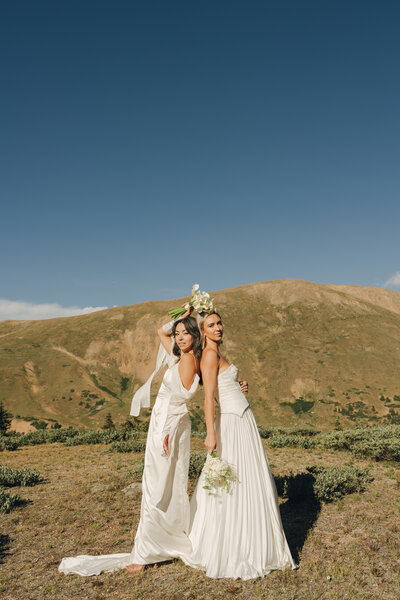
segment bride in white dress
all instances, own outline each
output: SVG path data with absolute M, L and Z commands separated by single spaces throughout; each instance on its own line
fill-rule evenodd
M 201 336 L 195 319 L 190 316 L 190 308 L 179 320 L 165 325 L 158 331 L 161 342 L 157 358 L 156 368 L 146 383 L 136 393 L 133 398 L 130 414 L 138 417 L 141 406 L 150 407 L 150 387 L 153 377 L 163 366 L 168 365 L 152 411 L 147 438 L 142 486 L 141 515 L 132 552 L 97 556 L 83 555 L 63 558 L 58 568 L 60 572 L 78 574 L 83 576 L 96 575 L 104 571 L 109 572 L 124 568 L 131 573 L 144 569 L 144 565 L 167 560 L 191 552 L 191 545 L 188 536 L 190 517 L 189 499 L 187 493 L 188 472 L 190 455 L 190 420 L 187 403 L 197 390 L 200 378 L 199 361 L 201 354 Z
M 187 565 L 204 570 L 210 578 L 240 578 L 245 580 L 264 576 L 274 569 L 297 568 L 287 543 L 280 516 L 277 491 L 252 411 L 237 379 L 238 371 L 236 366 L 227 362 L 220 353 L 223 331 L 222 319 L 218 313 L 210 312 L 200 324 L 203 337 L 203 349 L 201 365 L 205 397 L 205 417 L 207 429 L 205 444 L 209 454 L 214 450 L 235 469 L 237 479 L 229 493 L 225 491 L 210 495 L 204 487 L 204 472 L 200 477 L 190 502 L 191 515 L 190 536 L 193 551 L 181 558 Z M 219 396 L 219 413 L 214 425 L 214 400 L 217 389 Z

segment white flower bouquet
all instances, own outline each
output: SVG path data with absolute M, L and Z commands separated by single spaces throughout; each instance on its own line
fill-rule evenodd
M 182 316 L 185 313 L 189 306 L 191 306 L 200 314 L 203 312 L 210 312 L 214 310 L 214 306 L 213 301 L 208 292 L 200 291 L 198 283 L 192 286 L 192 293 L 190 301 L 184 306 L 169 311 L 169 315 L 170 315 L 172 319 L 176 320 Z
M 214 450 L 205 465 L 203 469 L 205 484 L 203 488 L 209 491 L 210 495 L 214 489 L 214 492 L 224 488 L 228 494 L 231 488 L 231 484 L 237 481 L 237 477 L 231 465 L 217 455 L 215 450 Z

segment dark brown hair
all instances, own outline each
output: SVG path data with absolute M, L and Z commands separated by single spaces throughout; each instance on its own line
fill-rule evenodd
M 200 330 L 196 320 L 193 316 L 189 316 L 182 319 L 175 321 L 172 327 L 172 336 L 175 336 L 176 328 L 179 323 L 183 324 L 187 332 L 192 336 L 193 340 L 193 346 L 192 344 L 193 353 L 200 363 L 202 352 L 202 340 Z M 180 357 L 181 355 L 181 351 L 178 345 L 174 341 L 172 351 L 174 355 Z M 201 376 L 200 378 L 200 384 L 201 382 Z

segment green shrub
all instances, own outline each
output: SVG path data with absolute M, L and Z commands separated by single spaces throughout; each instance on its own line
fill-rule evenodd
M 400 440 L 391 439 L 381 440 L 363 440 L 354 443 L 351 449 L 352 453 L 359 457 L 368 456 L 378 461 L 383 460 L 389 460 L 400 461 Z
M 47 422 L 43 420 L 38 420 L 40 421 L 32 421 L 32 425 L 38 430 L 43 430 L 47 428 Z
M 19 495 L 15 493 L 7 493 L 4 488 L 0 488 L 0 513 L 9 513 L 17 506 L 21 499 Z
M 3 435 L 0 439 L 0 451 L 6 450 L 10 451 L 14 451 L 19 447 L 19 443 L 15 440 L 9 438 Z
M 289 428 L 271 427 L 267 428 L 262 426 L 258 426 L 258 430 L 261 438 L 267 439 L 274 435 L 281 434 L 287 436 L 306 436 L 310 437 L 314 436 L 319 433 L 318 431 L 310 428 Z
M 202 453 L 195 452 L 191 452 L 190 456 L 189 469 L 189 479 L 193 479 L 197 478 L 200 474 L 205 462 L 206 458 L 206 454 Z
M 114 451 L 123 453 L 124 452 L 145 452 L 146 443 L 141 440 L 134 440 L 130 441 L 120 440 L 121 441 L 116 441 L 112 443 L 110 447 L 110 451 Z
M 358 456 L 370 457 L 376 460 L 387 460 L 400 461 L 400 426 L 395 424 L 391 425 L 378 425 L 358 427 L 339 431 L 333 431 L 322 433 L 317 436 L 317 442 L 324 448 L 331 450 L 346 450 Z
M 313 474 L 315 478 L 313 488 L 316 499 L 320 501 L 329 502 L 343 497 L 344 495 L 364 491 L 368 482 L 373 479 L 369 475 L 369 467 L 361 468 L 348 466 L 344 467 L 337 467 L 333 466 L 327 468 L 311 466 L 306 468 L 309 473 Z
M 297 447 L 307 449 L 316 447 L 316 441 L 309 436 L 299 435 L 287 435 L 280 433 L 276 433 L 274 432 L 269 439 L 269 445 L 272 447 Z
M 261 438 L 266 439 L 270 437 L 272 433 L 273 429 L 269 428 L 266 428 L 262 426 L 258 426 L 258 428 L 259 434 Z
M 277 490 L 279 496 L 292 500 L 303 499 L 313 500 L 319 502 L 329 502 L 341 498 L 347 494 L 364 491 L 367 483 L 373 479 L 369 475 L 369 468 L 345 467 L 326 467 L 309 466 L 306 473 L 293 474 L 290 470 L 289 475 L 275 477 L 275 482 Z
M 131 428 L 121 428 L 110 431 L 78 429 L 67 427 L 69 428 L 39 430 L 30 432 L 24 434 L 20 433 L 12 432 L 0 437 L 0 450 L 6 449 L 13 450 L 20 446 L 35 445 L 49 443 L 63 443 L 68 446 L 97 443 L 102 444 L 107 444 L 119 440 L 132 440 L 143 433 L 135 431 Z
M 286 433 L 289 435 L 296 435 L 313 437 L 319 433 L 319 431 L 317 430 L 305 427 L 300 428 L 286 429 Z
M 35 469 L 24 468 L 20 469 L 15 469 L 4 465 L 0 465 L 0 486 L 8 487 L 15 486 L 31 486 L 35 485 L 42 480 L 40 473 Z

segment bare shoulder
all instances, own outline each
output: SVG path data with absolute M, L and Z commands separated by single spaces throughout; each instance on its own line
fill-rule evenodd
M 205 348 L 203 351 L 201 359 L 201 366 L 211 367 L 218 366 L 219 362 L 219 357 L 217 351 L 211 348 Z
M 180 360 L 180 370 L 183 369 L 187 372 L 191 371 L 196 372 L 196 363 L 193 355 L 189 353 L 183 353 Z
M 180 360 L 181 363 L 183 364 L 187 364 L 191 363 L 191 365 L 194 361 L 193 360 L 193 355 L 188 352 L 186 353 L 182 353 Z

